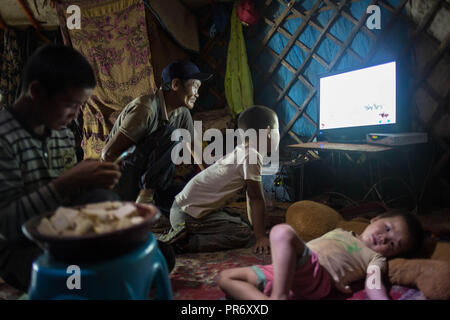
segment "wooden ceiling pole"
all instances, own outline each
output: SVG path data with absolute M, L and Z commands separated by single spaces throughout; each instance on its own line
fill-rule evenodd
M 0 29 L 5 30 L 6 30 L 7 25 L 3 19 L 0 13 Z
M 303 60 L 302 64 L 296 72 L 293 77 L 285 87 L 282 92 L 278 97 L 275 103 L 278 104 L 288 93 L 291 88 L 295 82 L 299 74 L 301 74 L 306 67 L 312 57 L 313 53 L 318 49 L 318 47 L 331 27 L 338 18 L 340 13 L 344 7 L 347 3 L 347 0 L 342 1 L 332 16 L 328 21 L 322 32 L 319 36 L 306 58 Z M 298 110 L 294 116 L 289 122 L 282 132 L 281 131 L 280 140 L 283 139 L 284 135 L 290 130 L 299 117 L 303 114 L 306 109 L 306 107 L 314 96 L 317 89 L 313 88 L 306 99 L 303 103 L 300 110 Z
M 400 16 L 404 7 L 409 0 L 402 0 L 399 4 L 394 10 L 390 19 L 386 26 L 384 27 L 374 42 L 371 49 L 367 55 L 364 60 L 364 65 L 371 61 L 371 60 L 375 54 L 378 48 L 389 34 L 389 32 L 391 28 L 397 20 L 395 19 Z M 380 1 L 379 4 L 381 5 L 385 5 L 384 1 Z
M 302 19 L 302 21 L 295 32 L 290 38 L 288 42 L 281 52 L 269 68 L 268 72 L 266 74 L 262 80 L 259 84 L 259 88 L 256 90 L 258 91 L 265 85 L 266 81 L 270 78 L 281 62 L 289 52 L 302 32 L 304 31 L 312 17 L 318 9 L 322 3 L 322 1 L 317 1 L 312 9 L 305 19 Z M 280 25 L 275 24 L 272 30 L 276 32 Z M 266 46 L 267 43 L 262 43 L 263 46 Z M 308 88 L 312 86 L 308 83 Z
M 289 14 L 290 10 L 294 5 L 296 1 L 297 0 L 290 0 L 290 2 L 286 4 L 285 2 L 284 4 L 285 8 L 278 18 L 276 18 L 271 30 L 266 34 L 266 36 L 262 42 L 262 44 L 260 48 L 258 48 L 257 52 L 257 56 L 260 54 L 264 47 L 270 40 L 275 33 L 279 25 L 281 25 L 285 20 Z
M 30 10 L 23 1 L 24 0 L 17 0 L 19 4 L 22 8 L 28 19 L 33 26 L 36 30 L 36 33 L 39 38 L 46 43 L 51 43 L 51 41 L 43 35 L 41 34 L 41 30 L 39 25 L 35 18 L 33 16 Z
M 443 4 L 444 4 L 445 0 L 439 0 L 435 2 L 433 6 L 426 14 L 422 19 L 422 20 L 412 35 L 408 40 L 408 42 L 402 50 L 399 57 L 404 57 L 409 50 L 413 45 L 418 36 L 422 34 L 422 32 L 426 30 L 436 16 L 440 9 Z

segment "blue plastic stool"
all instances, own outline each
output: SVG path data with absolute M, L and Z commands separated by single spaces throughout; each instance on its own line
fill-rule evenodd
M 150 233 L 149 240 L 144 244 L 131 252 L 116 258 L 87 263 L 70 263 L 58 261 L 46 252 L 33 262 L 31 284 L 28 294 L 30 300 L 53 299 L 124 299 L 140 300 L 149 299 L 150 293 L 153 288 L 154 299 L 163 300 L 169 300 L 173 299 L 172 291 L 168 274 L 168 268 L 165 260 L 157 245 L 154 235 Z M 77 283 L 73 281 L 75 273 L 67 267 L 71 265 L 79 266 L 80 276 L 80 288 L 68 289 Z

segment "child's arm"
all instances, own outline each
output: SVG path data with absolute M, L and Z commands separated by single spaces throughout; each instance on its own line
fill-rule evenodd
M 265 224 L 265 204 L 262 189 L 261 181 L 245 180 L 246 182 L 248 203 L 249 216 L 251 219 L 256 240 L 256 243 L 254 247 L 254 253 L 263 253 L 270 254 L 270 244 L 269 239 L 266 235 Z
M 192 157 L 193 160 L 194 158 L 194 163 L 196 163 L 202 172 L 206 167 L 207 169 L 208 165 L 203 163 L 202 160 L 201 154 L 199 155 L 198 156 L 194 147 L 194 150 L 192 150 L 190 143 L 187 143 L 183 141 L 183 142 L 189 151 Z M 200 144 L 202 143 L 200 142 L 199 142 Z M 202 150 L 199 151 L 202 152 Z
M 369 299 L 372 300 L 390 300 L 388 293 L 384 284 L 380 270 L 377 265 L 373 265 L 368 268 L 367 273 L 365 284 L 365 290 Z

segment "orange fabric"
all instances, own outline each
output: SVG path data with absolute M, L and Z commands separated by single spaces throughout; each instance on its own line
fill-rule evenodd
M 33 16 L 30 10 L 27 6 L 23 1 L 24 0 L 17 0 L 22 9 L 30 22 L 36 30 L 36 34 L 40 39 L 46 43 L 50 43 L 50 40 L 43 35 L 41 34 L 40 29 L 41 31 L 39 24 Z
M 0 29 L 5 30 L 6 30 L 6 24 L 0 15 Z

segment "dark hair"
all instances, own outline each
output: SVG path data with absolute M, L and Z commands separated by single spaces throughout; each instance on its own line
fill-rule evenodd
M 259 105 L 254 105 L 241 112 L 238 118 L 238 128 L 245 130 L 249 129 L 253 129 L 257 130 L 260 129 L 266 129 L 268 125 L 272 130 L 277 122 L 277 116 L 275 112 L 271 109 L 265 106 Z
M 408 251 L 400 255 L 406 258 L 411 257 L 415 254 L 418 254 L 422 248 L 425 240 L 425 233 L 419 220 L 417 216 L 409 212 L 397 209 L 393 209 L 386 212 L 378 216 L 379 218 L 402 217 L 406 223 L 408 229 L 410 240 L 410 247 Z
M 50 96 L 63 91 L 68 84 L 80 88 L 94 88 L 96 84 L 95 76 L 91 66 L 84 56 L 74 49 L 66 46 L 49 44 L 41 47 L 28 59 L 22 74 L 22 92 L 26 92 L 30 84 L 34 81 L 38 81 L 45 89 Z

